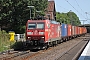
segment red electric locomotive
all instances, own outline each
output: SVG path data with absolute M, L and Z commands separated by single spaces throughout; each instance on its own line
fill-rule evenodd
M 60 23 L 56 22 L 57 21 L 43 20 L 28 20 L 26 24 L 26 44 L 30 47 L 32 48 L 30 49 L 38 49 L 47 48 L 49 45 L 56 44 L 59 42 L 60 42 L 61 37 L 61 33 L 60 29 L 61 31 L 60 27 Z

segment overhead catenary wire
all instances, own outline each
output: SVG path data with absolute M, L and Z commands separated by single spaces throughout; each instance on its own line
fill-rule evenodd
M 82 18 L 83 16 L 86 20 L 88 18 L 86 18 L 75 8 L 69 1 L 65 0 L 68 4 L 72 6 L 74 10 L 75 9 L 80 15 L 82 15 Z
M 87 12 L 85 12 L 87 18 L 88 20 Z
M 88 18 L 87 14 L 89 13 L 83 11 L 77 1 L 78 0 L 75 0 L 75 1 L 80 9 L 81 9 L 82 12 L 86 14 L 86 19 L 87 17 L 86 21 Z
M 65 10 L 69 10 L 63 7 L 58 4 L 56 5 L 58 6 Z
M 90 15 L 90 13 L 87 12 L 88 15 Z
M 81 11 L 85 13 L 81 8 L 77 1 L 75 0 L 75 1 L 80 9 L 81 9 Z
M 77 1 L 78 0 L 75 0 L 75 1 L 80 9 L 81 9 L 82 12 L 86 14 L 86 18 L 88 19 L 87 13 L 89 16 L 90 14 L 88 14 L 88 13 L 83 11 Z
M 65 0 L 78 13 L 84 18 L 84 20 L 88 20 L 86 21 L 87 22 L 89 23 L 89 21 L 90 19 L 87 18 L 85 14 L 85 11 L 80 6 L 77 0 L 75 0 L 78 6 L 78 8 L 80 9 L 80 11 L 77 10 L 77 8 L 74 7 L 68 0 Z M 60 6 L 60 4 L 56 4 L 58 7 L 61 7 L 62 9 L 67 10 L 69 11 L 70 9 L 68 9 L 62 6 Z M 87 13 L 87 16 L 90 15 L 89 13 Z M 82 13 L 84 13 L 84 15 Z M 85 16 L 84 15 L 85 15 Z
M 77 1 L 75 0 L 78 6 L 81 10 L 82 12 L 86 13 L 86 16 L 86 17 L 88 21 L 88 16 L 87 15 L 90 15 L 88 12 L 84 12 L 81 8 Z
M 90 18 L 89 20 L 88 15 L 90 15 L 88 12 L 84 12 L 86 13 L 87 21 L 90 25 Z

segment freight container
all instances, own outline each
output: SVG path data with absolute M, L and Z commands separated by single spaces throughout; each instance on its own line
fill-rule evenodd
M 78 35 L 78 28 L 79 27 L 75 26 L 75 35 Z
M 75 26 L 72 26 L 72 36 L 76 35 L 75 34 Z
M 83 28 L 83 34 L 87 33 L 86 32 L 86 28 L 84 26 Z
M 80 27 L 78 27 L 78 35 L 80 35 Z
M 76 26 L 75 30 L 76 28 L 76 35 L 78 35 L 78 27 Z
M 77 35 L 79 35 L 79 27 L 77 25 Z
M 67 26 L 68 33 L 67 31 L 68 34 L 66 35 L 71 36 L 72 35 L 72 31 L 70 30 L 72 30 L 72 26 L 71 25 L 67 25 L 68 27 Z
M 85 27 L 85 33 L 87 33 L 87 29 Z
M 84 32 L 84 27 L 82 27 L 82 34 L 84 34 L 85 30 Z
M 81 34 L 83 34 L 83 27 L 81 27 Z
M 82 27 L 80 27 L 80 34 L 82 34 Z
M 84 28 L 85 32 L 83 33 L 86 33 L 86 31 L 87 33 L 86 28 Z
M 85 33 L 87 33 L 87 29 L 85 27 Z
M 74 35 L 76 35 L 76 26 L 74 26 Z
M 61 26 L 61 37 L 67 37 L 67 24 L 62 23 Z

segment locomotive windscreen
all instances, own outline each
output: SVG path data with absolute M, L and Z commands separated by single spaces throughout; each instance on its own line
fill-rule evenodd
M 36 27 L 36 23 L 29 23 L 28 25 L 28 29 L 35 29 Z
M 42 22 L 38 22 L 40 23 L 28 23 L 28 29 L 44 29 L 44 23 Z

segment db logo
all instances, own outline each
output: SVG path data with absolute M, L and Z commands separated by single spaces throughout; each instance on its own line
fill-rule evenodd
M 38 31 L 36 29 L 34 34 L 37 34 Z

